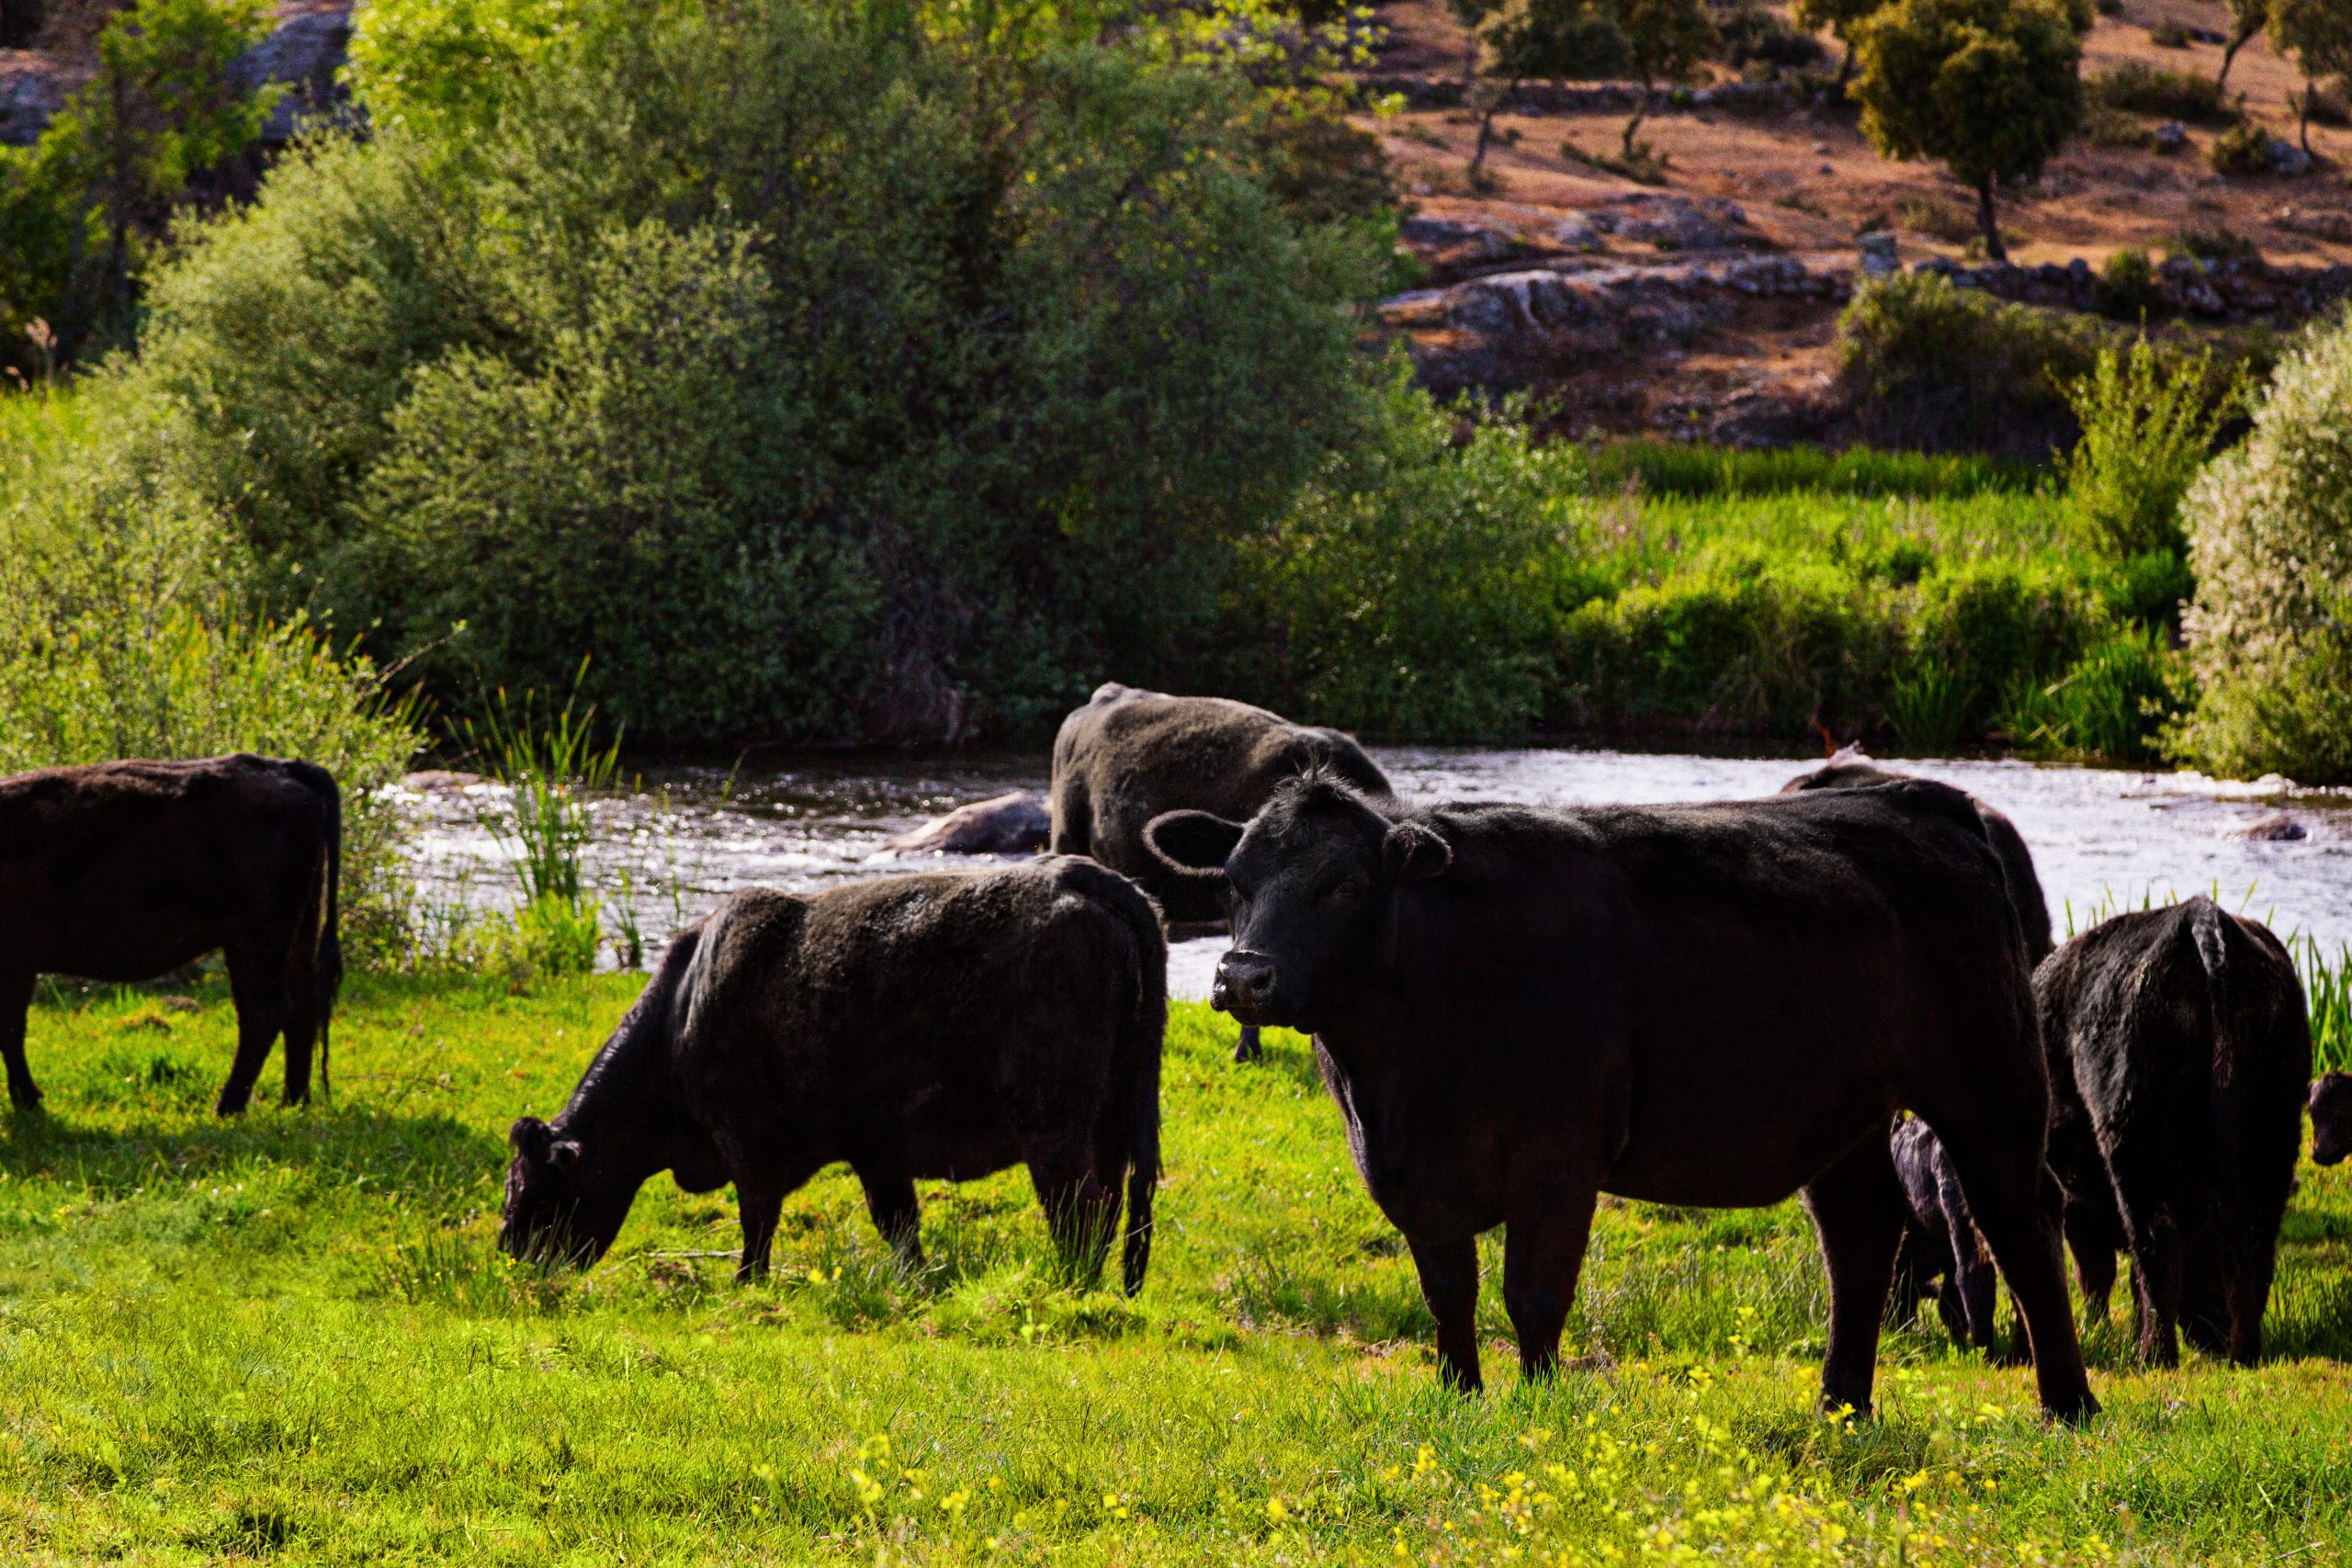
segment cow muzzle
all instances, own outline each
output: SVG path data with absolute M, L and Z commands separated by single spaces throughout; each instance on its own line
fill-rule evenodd
M 1261 1023 L 1272 1000 L 1277 973 L 1273 962 L 1262 955 L 1238 949 L 1227 953 L 1219 962 L 1212 987 L 1211 1005 L 1245 1023 Z

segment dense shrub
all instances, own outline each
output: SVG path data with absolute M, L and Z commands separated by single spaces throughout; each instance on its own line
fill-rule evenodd
M 2061 388 L 2092 370 L 2102 335 L 2098 326 L 2070 315 L 1998 300 L 1933 274 L 1898 274 L 1860 288 L 1839 321 L 1841 384 L 1868 438 L 1876 443 L 1934 449 L 1966 448 L 2037 460 L 2075 435 L 2072 415 Z
M 2208 151 L 2208 162 L 2216 174 L 2234 177 L 2256 177 L 2275 172 L 2271 136 L 2254 121 L 2243 121 L 2225 130 L 2216 137 Z
M 2246 442 L 2212 461 L 2190 491 L 2184 508 L 2198 589 L 2183 623 L 2200 691 L 2197 710 L 2174 736 L 2178 754 L 2211 771 L 2234 776 L 2279 772 L 2313 784 L 2352 781 L 2352 547 L 2344 521 L 2352 514 L 2352 320 L 2338 318 L 2278 366 Z
M 2163 70 L 2134 61 L 2124 61 L 2098 73 L 2086 83 L 2086 94 L 2092 104 L 2112 109 L 2210 125 L 2227 124 L 2239 118 L 2237 107 L 2226 98 L 2214 79 L 2197 73 Z
M 0 773 L 130 756 L 192 759 L 239 750 L 310 759 L 333 772 L 345 793 L 345 920 L 357 958 L 398 939 L 408 894 L 399 846 L 404 829 L 374 792 L 398 776 L 421 742 L 410 709 L 388 697 L 365 658 L 342 658 L 301 615 L 273 622 L 251 608 L 243 547 L 222 519 L 145 479 L 78 453 L 48 467 L 40 489 L 19 491 L 0 512 L 0 550 L 10 565 L 0 576 Z M 122 423 L 134 417 L 119 409 L 101 409 L 96 416 Z
M 2143 338 L 2126 353 L 2102 349 L 2092 374 L 2073 384 L 2067 393 L 2083 434 L 2062 468 L 2078 522 L 2079 536 L 2092 547 L 2117 558 L 2180 551 L 2184 543 L 2177 513 L 2181 499 L 2212 451 L 2220 430 L 2244 400 L 2243 374 L 2216 399 L 2208 393 L 2214 378 L 2210 353 L 2164 369 L 2154 347 Z
M 1570 445 L 1533 446 L 1524 426 L 1510 419 L 1475 420 L 1439 409 L 1400 379 L 1391 382 L 1366 441 L 1329 463 L 1279 523 L 1245 547 L 1230 642 L 1242 651 L 1233 685 L 1277 707 L 1374 734 L 1488 739 L 1526 729 L 1543 716 L 1557 595 L 1575 574 L 1570 530 L 1583 491 L 1578 451 Z
M 1808 445 L 1772 449 L 1713 447 L 1679 442 L 1644 440 L 1595 446 L 1586 458 L 1594 490 L 1607 493 L 1634 483 L 1642 494 L 1688 497 L 1781 494 L 1805 491 L 1842 495 L 1936 497 L 2029 491 L 2036 481 L 2036 472 L 2026 465 L 1973 455 L 1883 451 L 1863 446 L 1833 451 Z
M 1894 601 L 1850 571 L 1818 558 L 1792 557 L 1758 548 L 1717 547 L 1657 584 L 1639 583 L 1612 597 L 1589 601 L 1566 616 L 1561 634 L 1559 716 L 1570 724 L 1623 728 L 1799 733 L 1816 716 L 1862 723 L 1899 649 L 1900 633 Z
M 172 408 L 184 433 L 170 472 L 250 538 L 277 604 L 311 604 L 456 698 L 488 682 L 556 688 L 591 654 L 586 698 L 643 741 L 913 736 L 1035 727 L 1101 675 L 1174 680 L 1206 640 L 1236 540 L 1263 526 L 1361 417 L 1345 301 L 1370 290 L 1382 260 L 1363 221 L 1302 216 L 1269 188 L 1293 134 L 1269 131 L 1266 101 L 1238 75 L 1171 63 L 1145 48 L 1017 39 L 823 0 L 765 0 L 743 7 L 594 13 L 541 35 L 491 8 L 393 7 L 381 19 L 419 42 L 395 71 L 379 45 L 359 50 L 360 82 L 389 107 L 369 143 L 321 142 L 277 171 L 253 209 L 205 231 L 157 287 L 154 324 L 131 390 Z

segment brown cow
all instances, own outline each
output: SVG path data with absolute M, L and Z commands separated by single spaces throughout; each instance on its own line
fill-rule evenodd
M 25 1056 L 25 1019 L 37 976 L 51 973 L 116 983 L 148 980 L 217 950 L 223 951 L 239 1021 L 239 1047 L 216 1110 L 224 1116 L 243 1111 L 272 1043 L 282 1031 L 286 1043 L 285 1101 L 307 1101 L 314 1041 L 324 1066 L 328 1023 L 342 975 L 337 922 L 341 810 L 337 787 L 326 771 L 308 763 L 241 754 L 192 761 L 128 761 L 45 770 L 0 780 L 0 1042 L 12 1102 L 26 1110 L 41 1101 Z

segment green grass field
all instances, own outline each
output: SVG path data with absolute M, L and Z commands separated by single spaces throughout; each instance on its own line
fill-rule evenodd
M 1934 1327 L 1888 1335 L 1877 1423 L 1850 1428 L 1813 1416 L 1825 1297 L 1800 1213 L 1605 1209 L 1571 1342 L 1579 1367 L 1548 1388 L 1518 1387 L 1490 1282 L 1490 1393 L 1461 1401 L 1434 1386 L 1424 1312 L 1398 1240 L 1363 1197 L 1301 1040 L 1277 1035 L 1262 1067 L 1230 1065 L 1228 1022 L 1193 1004 L 1175 1009 L 1166 1078 L 1168 1175 L 1151 1281 L 1138 1302 L 1055 1286 L 1042 1225 L 1019 1175 L 926 1194 L 927 1274 L 896 1277 L 846 1175 L 829 1173 L 788 1203 L 772 1283 L 735 1287 L 731 1205 L 649 1186 L 611 1258 L 585 1275 L 549 1277 L 509 1265 L 492 1247 L 509 1119 L 555 1109 L 640 981 L 608 976 L 548 983 L 517 997 L 476 981 L 355 981 L 337 1028 L 334 1106 L 217 1124 L 206 1111 L 228 1061 L 232 1019 L 216 987 L 187 1005 L 153 990 L 51 997 L 34 1009 L 30 1053 L 51 1110 L 0 1124 L 0 1559 L 36 1562 L 1021 1562 L 2334 1561 L 2352 1540 L 2352 1184 L 2308 1168 L 2290 1221 L 2264 1370 L 2129 1371 L 2117 1324 L 2089 1338 L 2106 1415 L 2086 1430 L 2049 1430 L 2034 1416 L 2027 1373 L 1957 1357 Z

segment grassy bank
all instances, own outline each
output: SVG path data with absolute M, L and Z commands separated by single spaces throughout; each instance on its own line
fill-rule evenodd
M 775 1283 L 747 1291 L 729 1283 L 729 1204 L 649 1187 L 613 1258 L 582 1278 L 514 1271 L 491 1247 L 507 1120 L 554 1108 L 639 982 L 596 976 L 513 994 L 477 983 L 358 981 L 336 1030 L 334 1106 L 219 1126 L 204 1111 L 231 1050 L 230 1010 L 212 989 L 189 1011 L 144 992 L 46 1000 L 34 1010 L 30 1050 L 53 1114 L 0 1125 L 0 1544 L 31 1561 L 673 1561 L 1464 1562 L 1702 1553 L 1743 1561 L 2329 1561 L 2352 1539 L 2352 1182 L 2304 1169 L 2273 1306 L 2274 1362 L 2259 1371 L 2129 1371 L 2115 1325 L 2089 1340 L 2108 1415 L 2086 1432 L 2048 1431 L 2032 1416 L 2028 1374 L 1954 1357 L 1937 1330 L 1889 1336 L 1879 1425 L 1849 1433 L 1811 1417 L 1825 1303 L 1809 1234 L 1795 1208 L 1713 1214 L 1612 1204 L 1602 1214 L 1572 1344 L 1589 1361 L 1550 1389 L 1520 1389 L 1502 1360 L 1487 1397 L 1462 1403 L 1435 1390 L 1410 1265 L 1361 1190 L 1301 1041 L 1278 1036 L 1265 1068 L 1234 1068 L 1224 1019 L 1177 1007 L 1167 1077 L 1169 1175 L 1150 1286 L 1137 1303 L 1050 1288 L 1041 1224 L 1017 1176 L 926 1194 L 927 1276 L 896 1278 L 845 1176 L 830 1172 L 788 1203 Z M 1492 1279 L 1483 1305 L 1496 1342 L 1509 1335 Z

